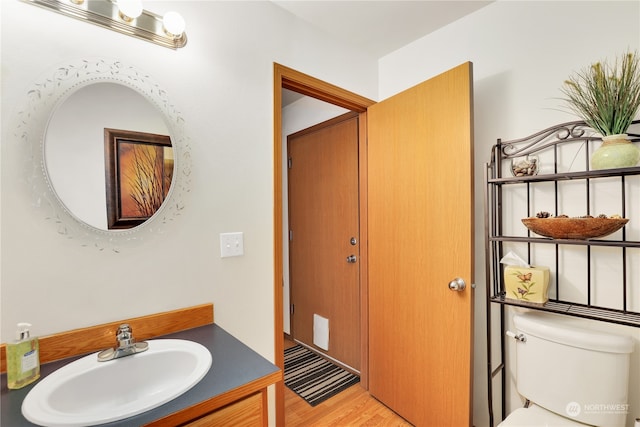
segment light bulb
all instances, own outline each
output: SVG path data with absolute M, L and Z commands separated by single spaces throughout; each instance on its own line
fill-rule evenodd
M 141 0 L 118 0 L 117 3 L 118 8 L 120 17 L 127 22 L 134 20 L 142 14 L 143 9 Z
M 163 17 L 163 23 L 164 31 L 170 36 L 175 38 L 179 38 L 185 30 L 185 21 L 182 16 L 178 13 L 173 11 L 168 11 Z

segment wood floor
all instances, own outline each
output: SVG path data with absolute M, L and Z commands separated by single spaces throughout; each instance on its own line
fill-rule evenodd
M 393 427 L 412 427 L 409 423 L 372 397 L 368 392 L 357 384 L 336 395 L 314 407 L 310 405 L 285 386 L 285 427 L 372 427 L 376 426 Z M 295 345 L 292 341 L 285 340 L 285 348 Z

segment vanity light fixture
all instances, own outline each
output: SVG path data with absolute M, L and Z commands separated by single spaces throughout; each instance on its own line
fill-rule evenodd
M 143 8 L 141 0 L 116 0 L 116 5 L 118 9 L 118 14 L 120 18 L 129 23 L 133 22 L 137 18 L 142 14 Z
M 143 9 L 141 0 L 99 0 L 95 1 L 85 0 L 21 0 L 77 19 L 87 21 L 115 31 L 151 42 L 166 47 L 173 49 L 184 47 L 187 41 L 185 31 L 185 20 L 176 12 L 167 12 L 164 17 Z
M 172 11 L 168 11 L 163 17 L 163 29 L 168 36 L 173 38 L 180 37 L 180 35 L 184 33 L 185 27 L 185 22 L 182 16 L 176 12 Z

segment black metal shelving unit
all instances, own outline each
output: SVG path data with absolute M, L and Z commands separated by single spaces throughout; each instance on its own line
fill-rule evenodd
M 491 152 L 491 160 L 485 167 L 485 228 L 487 319 L 487 371 L 490 426 L 494 426 L 493 401 L 493 387 L 496 376 L 501 375 L 502 415 L 504 420 L 506 407 L 505 394 L 505 306 L 515 306 L 636 327 L 640 327 L 640 313 L 629 309 L 634 306 L 627 296 L 640 294 L 640 283 L 630 283 L 628 278 L 629 258 L 634 258 L 634 264 L 640 263 L 640 241 L 627 239 L 628 230 L 640 230 L 640 218 L 631 218 L 628 224 L 610 238 L 583 240 L 559 240 L 535 236 L 528 230 L 526 236 L 505 235 L 504 193 L 513 189 L 526 201 L 526 217 L 535 216 L 533 195 L 536 184 L 546 183 L 545 191 L 553 190 L 554 210 L 553 215 L 559 215 L 558 209 L 563 193 L 559 185 L 564 181 L 581 182 L 586 209 L 585 215 L 598 215 L 590 212 L 595 182 L 606 179 L 609 186 L 619 185 L 619 204 L 616 208 L 621 216 L 625 218 L 632 199 L 637 201 L 640 196 L 636 190 L 631 196 L 628 183 L 640 174 L 640 167 L 600 170 L 589 170 L 589 160 L 593 144 L 602 140 L 582 120 L 557 125 L 520 139 L 505 141 L 498 139 Z M 531 263 L 532 247 L 545 244 L 555 252 L 555 266 L 551 266 L 552 276 L 550 286 L 555 297 L 543 305 L 506 298 L 503 279 L 503 268 L 499 261 L 504 255 L 504 246 L 511 243 L 526 246 L 527 261 Z M 619 248 L 621 287 L 620 307 L 604 307 L 595 305 L 592 296 L 592 291 L 597 284 L 591 281 L 592 251 L 593 247 L 608 247 Z M 562 267 L 559 254 L 562 247 L 568 245 L 587 247 L 584 265 L 586 272 L 586 301 L 562 300 Z M 545 156 L 547 167 L 544 173 L 531 176 L 513 176 L 510 171 L 512 159 L 524 156 Z M 498 365 L 494 369 L 492 361 L 492 304 L 499 304 L 500 340 L 500 357 Z M 573 169 L 576 162 L 579 166 L 577 171 L 562 171 L 558 161 L 568 147 L 576 152 L 569 169 Z M 640 120 L 636 120 L 628 130 L 629 139 L 634 142 L 640 141 Z

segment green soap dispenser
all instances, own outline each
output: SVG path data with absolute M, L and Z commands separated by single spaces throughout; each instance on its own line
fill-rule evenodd
M 7 372 L 7 381 L 9 389 L 19 389 L 37 380 L 40 376 L 39 343 L 37 338 L 30 337 L 29 329 L 31 325 L 27 323 L 18 323 L 15 342 L 6 344 Z

